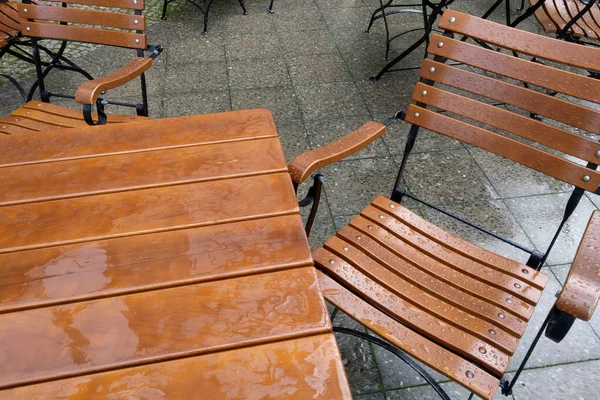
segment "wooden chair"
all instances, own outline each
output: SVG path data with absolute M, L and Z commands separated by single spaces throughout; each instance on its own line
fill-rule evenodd
M 19 18 L 18 13 L 13 3 L 7 3 L 1 0 L 0 1 L 0 60 L 6 53 L 10 54 L 12 45 L 18 41 L 19 31 Z M 0 74 L 3 77 L 11 82 L 19 91 L 22 97 L 26 97 L 25 91 L 19 83 L 14 77 L 7 74 Z
M 445 35 L 433 35 L 428 50 L 433 57 L 424 61 L 412 96 L 414 101 L 401 116 L 411 126 L 401 167 L 390 199 L 379 196 L 312 255 L 320 272 L 320 284 L 326 299 L 388 342 L 343 327 L 336 330 L 363 337 L 394 351 L 426 378 L 443 398 L 448 398 L 441 388 L 405 353 L 447 376 L 482 398 L 491 399 L 499 387 L 508 396 L 542 333 L 557 342 L 563 339 L 576 318 L 589 321 L 598 301 L 600 290 L 600 212 L 595 212 L 564 287 L 523 361 L 510 382 L 503 378 L 547 281 L 546 276 L 539 272 L 565 223 L 586 191 L 600 194 L 600 143 L 585 136 L 529 117 L 528 113 L 535 113 L 581 131 L 600 136 L 600 111 L 581 104 L 600 103 L 600 81 L 584 76 L 585 70 L 600 71 L 600 50 L 536 35 L 453 11 L 445 11 L 439 24 Z M 429 204 L 401 187 L 401 181 L 420 128 L 439 133 L 491 152 L 571 184 L 575 187 L 568 201 L 562 221 L 546 252 L 540 253 L 471 224 L 527 253 L 529 258 L 525 265 L 474 245 L 437 227 L 400 205 L 405 196 Z M 296 186 L 306 180 L 315 169 L 334 162 L 364 147 L 383 134 L 385 125 L 372 122 L 332 144 L 300 155 L 290 163 L 289 169 Z M 495 51 L 497 47 L 581 69 L 581 75 Z M 560 93 L 556 98 L 546 94 L 546 89 Z M 479 44 L 460 40 L 464 35 Z M 530 83 L 531 88 L 521 87 L 522 81 Z M 448 211 L 441 211 L 462 221 Z
M 545 0 L 542 6 L 535 11 L 535 15 L 537 19 L 547 33 L 556 33 L 558 39 L 570 39 L 574 41 L 579 41 L 583 38 L 596 41 L 600 40 L 600 4 L 595 0 Z M 540 0 L 529 0 L 533 7 Z
M 36 85 L 39 89 L 41 101 L 29 101 L 22 107 L 12 112 L 10 116 L 0 118 L 0 133 L 25 133 L 62 127 L 71 127 L 119 122 L 128 122 L 148 118 L 148 104 L 144 71 L 150 67 L 154 58 L 158 56 L 163 49 L 159 46 L 148 46 L 145 32 L 146 21 L 142 13 L 146 0 L 48 0 L 57 5 L 38 5 L 26 0 L 17 4 L 20 20 L 20 29 L 22 36 L 30 38 L 37 77 Z M 127 48 L 135 50 L 137 57 L 127 64 L 103 77 L 84 82 L 77 90 L 75 95 L 52 92 L 46 87 L 45 78 L 52 68 L 45 68 L 40 56 L 40 39 L 49 39 L 62 40 L 63 44 L 70 41 L 92 43 Z M 138 77 L 141 82 L 141 102 L 137 104 L 122 103 L 109 101 L 100 97 L 103 92 L 117 87 Z M 115 104 L 134 108 L 137 115 L 106 115 L 104 111 L 105 105 Z M 49 103 L 52 97 L 73 99 L 82 106 L 82 112 Z M 92 114 L 92 108 L 95 104 L 97 112 Z M 145 50 L 150 53 L 147 58 L 144 54 Z M 129 13 L 117 9 L 126 9 Z

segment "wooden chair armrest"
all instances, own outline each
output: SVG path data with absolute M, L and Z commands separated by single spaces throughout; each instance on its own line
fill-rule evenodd
M 380 123 L 373 121 L 369 121 L 361 127 L 347 135 L 329 144 L 313 150 L 301 154 L 294 158 L 288 166 L 289 171 L 293 181 L 298 184 L 303 182 L 309 177 L 311 173 L 320 168 L 329 165 L 342 159 L 362 149 L 371 143 L 379 137 L 385 132 L 386 126 Z
M 76 102 L 83 104 L 94 104 L 101 92 L 107 90 L 117 87 L 131 80 L 140 75 L 152 65 L 152 59 L 148 58 L 138 57 L 126 65 L 114 71 L 103 77 L 84 82 L 80 86 L 76 92 L 75 97 Z
M 591 217 L 579 247 L 566 281 L 555 305 L 555 307 L 576 318 L 586 321 L 590 320 L 592 316 L 600 297 L 600 211 L 594 211 Z

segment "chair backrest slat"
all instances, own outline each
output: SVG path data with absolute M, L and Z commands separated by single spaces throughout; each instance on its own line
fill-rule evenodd
M 553 39 L 516 29 L 507 30 L 505 26 L 485 20 L 473 18 L 468 15 L 454 11 L 447 11 L 439 22 L 439 27 L 476 39 L 483 40 L 491 44 L 533 56 L 593 71 L 600 71 L 600 50 Z M 453 22 L 449 21 L 454 18 Z
M 12 36 L 16 35 L 19 29 L 19 19 L 17 11 L 8 4 L 0 4 L 0 31 L 4 32 Z
M 596 153 L 600 151 L 600 142 L 594 141 L 586 137 L 575 134 L 566 130 L 543 123 L 532 118 L 511 112 L 503 108 L 491 105 L 419 82 L 413 94 L 413 100 L 431 106 L 447 111 L 520 136 L 592 163 L 599 161 Z
M 70 26 L 48 23 L 23 22 L 23 26 L 26 31 L 28 36 L 33 36 L 43 38 L 49 38 L 61 40 L 76 41 L 103 44 L 121 47 L 140 49 L 145 49 L 147 46 L 145 34 L 141 34 L 109 30 L 76 26 Z
M 133 10 L 144 10 L 145 6 L 145 0 L 44 0 L 50 2 L 62 3 L 84 5 L 105 7 L 126 9 Z
M 593 102 L 600 103 L 600 80 L 591 80 L 584 76 L 550 67 L 506 54 L 490 51 L 480 46 L 433 34 L 429 50 L 434 54 L 448 58 L 468 65 L 551 90 L 583 99 Z M 437 46 L 443 44 L 442 48 Z
M 600 172 L 593 170 L 526 144 L 507 137 L 475 126 L 424 108 L 414 105 L 410 105 L 407 112 L 406 121 L 436 132 L 452 137 L 464 142 L 494 153 L 571 184 L 592 192 L 596 191 L 600 185 Z
M 505 103 L 542 116 L 559 120 L 564 123 L 593 133 L 600 134 L 600 112 L 542 93 L 455 67 L 443 64 L 430 60 L 425 60 L 420 71 L 421 77 L 481 96 L 485 96 L 493 100 Z M 434 67 L 434 72 L 429 71 Z
M 145 30 L 146 26 L 145 16 L 140 15 L 83 9 L 39 5 L 31 6 L 24 4 L 19 4 L 18 8 L 20 17 L 25 19 L 30 18 L 38 21 L 47 20 L 45 21 L 67 22 L 79 24 L 103 26 L 131 30 Z

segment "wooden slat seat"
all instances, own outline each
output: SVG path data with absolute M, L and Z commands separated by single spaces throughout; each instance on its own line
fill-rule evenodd
M 586 5 L 579 0 L 546 0 L 542 7 L 538 8 L 535 13 L 536 17 L 546 32 L 553 33 L 562 31 L 565 27 Z M 585 37 L 594 40 L 600 39 L 600 5 L 597 1 L 586 14 L 584 14 L 571 28 L 569 33 L 578 37 Z M 537 0 L 530 0 L 531 5 L 537 4 Z
M 375 332 L 389 339 L 389 326 L 401 331 L 408 327 L 423 341 L 452 350 L 451 356 L 427 358 L 426 363 L 484 397 L 494 396 L 495 388 L 490 388 L 490 381 L 496 382 L 503 376 L 548 279 L 536 270 L 473 245 L 431 224 L 397 203 L 379 196 L 346 226 L 314 253 L 315 262 L 330 278 L 321 278 L 321 285 L 332 278 L 355 295 L 339 295 L 339 289 L 331 291 L 324 289 L 325 297 Z M 424 356 L 417 347 L 405 343 L 408 352 L 423 361 Z M 373 314 L 388 321 L 383 327 L 373 323 Z M 371 309 L 362 316 L 356 314 L 356 307 Z M 470 368 L 469 380 L 464 377 L 465 364 Z M 340 284 L 329 282 L 325 286 L 332 287 Z
M 36 101 L 30 101 L 23 106 L 15 110 L 8 116 L 0 118 L 0 133 L 4 134 L 21 133 L 31 133 L 56 129 L 61 128 L 71 128 L 88 126 L 83 117 L 82 111 L 47 103 Z M 120 123 L 146 120 L 148 117 L 133 115 L 121 115 L 107 114 L 108 123 Z M 93 118 L 96 119 L 97 115 L 93 113 Z

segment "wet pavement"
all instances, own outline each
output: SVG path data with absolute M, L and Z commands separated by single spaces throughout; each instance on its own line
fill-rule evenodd
M 415 71 L 392 73 L 375 83 L 367 80 L 384 66 L 384 29 L 378 20 L 369 34 L 364 32 L 372 10 L 380 3 L 376 0 L 275 0 L 275 14 L 267 14 L 268 0 L 247 0 L 248 15 L 244 17 L 236 0 L 216 0 L 211 11 L 208 35 L 201 35 L 202 21 L 198 11 L 181 1 L 174 3 L 165 22 L 157 18 L 161 3 L 150 1 L 149 42 L 166 47 L 147 75 L 151 118 L 156 118 L 263 107 L 273 112 L 287 159 L 340 137 L 371 119 L 382 120 L 407 105 L 417 76 Z M 406 181 L 410 190 L 516 241 L 541 250 L 548 244 L 570 190 L 570 186 L 450 139 L 426 131 L 418 140 Z M 409 126 L 397 121 L 382 138 L 354 156 L 322 171 L 326 177 L 325 195 L 311 238 L 311 246 L 319 245 L 379 194 L 390 193 Z M 561 344 L 542 339 L 515 388 L 514 399 L 600 399 L 600 385 L 596 378 L 600 370 L 600 312 L 589 322 L 578 321 Z M 399 360 L 353 337 L 338 337 L 354 396 L 363 400 L 436 399 L 433 390 Z M 600 207 L 600 196 L 586 195 L 561 236 L 544 269 L 551 279 L 509 370 L 513 372 L 553 302 L 555 293 L 563 282 L 591 212 Z M 70 55 L 96 77 L 123 65 L 132 55 L 128 51 L 77 45 Z M 525 255 L 429 210 L 408 202 L 409 207 L 435 223 L 478 244 L 523 262 Z M 403 14 L 390 17 L 392 33 L 421 26 L 421 17 L 416 14 Z M 6 85 L 0 87 L 0 116 L 21 105 L 17 92 Z M 67 73 L 57 73 L 50 76 L 50 87 L 74 91 L 83 79 Z M 453 8 L 479 16 L 494 2 L 490 0 L 456 1 Z M 140 85 L 133 83 L 109 92 L 108 99 L 126 101 L 138 98 Z M 466 391 L 438 374 L 434 374 L 453 398 L 467 399 Z M 3 59 L 2 72 L 19 70 L 23 80 L 32 79 L 25 65 Z M 392 57 L 417 38 L 408 34 L 392 43 Z M 399 67 L 418 66 L 423 49 L 407 58 Z M 541 33 L 536 21 L 527 19 L 521 28 Z M 344 326 L 359 326 L 342 314 L 335 321 Z M 501 21 L 505 20 L 501 9 L 492 18 Z M 76 106 L 60 100 L 60 104 Z

